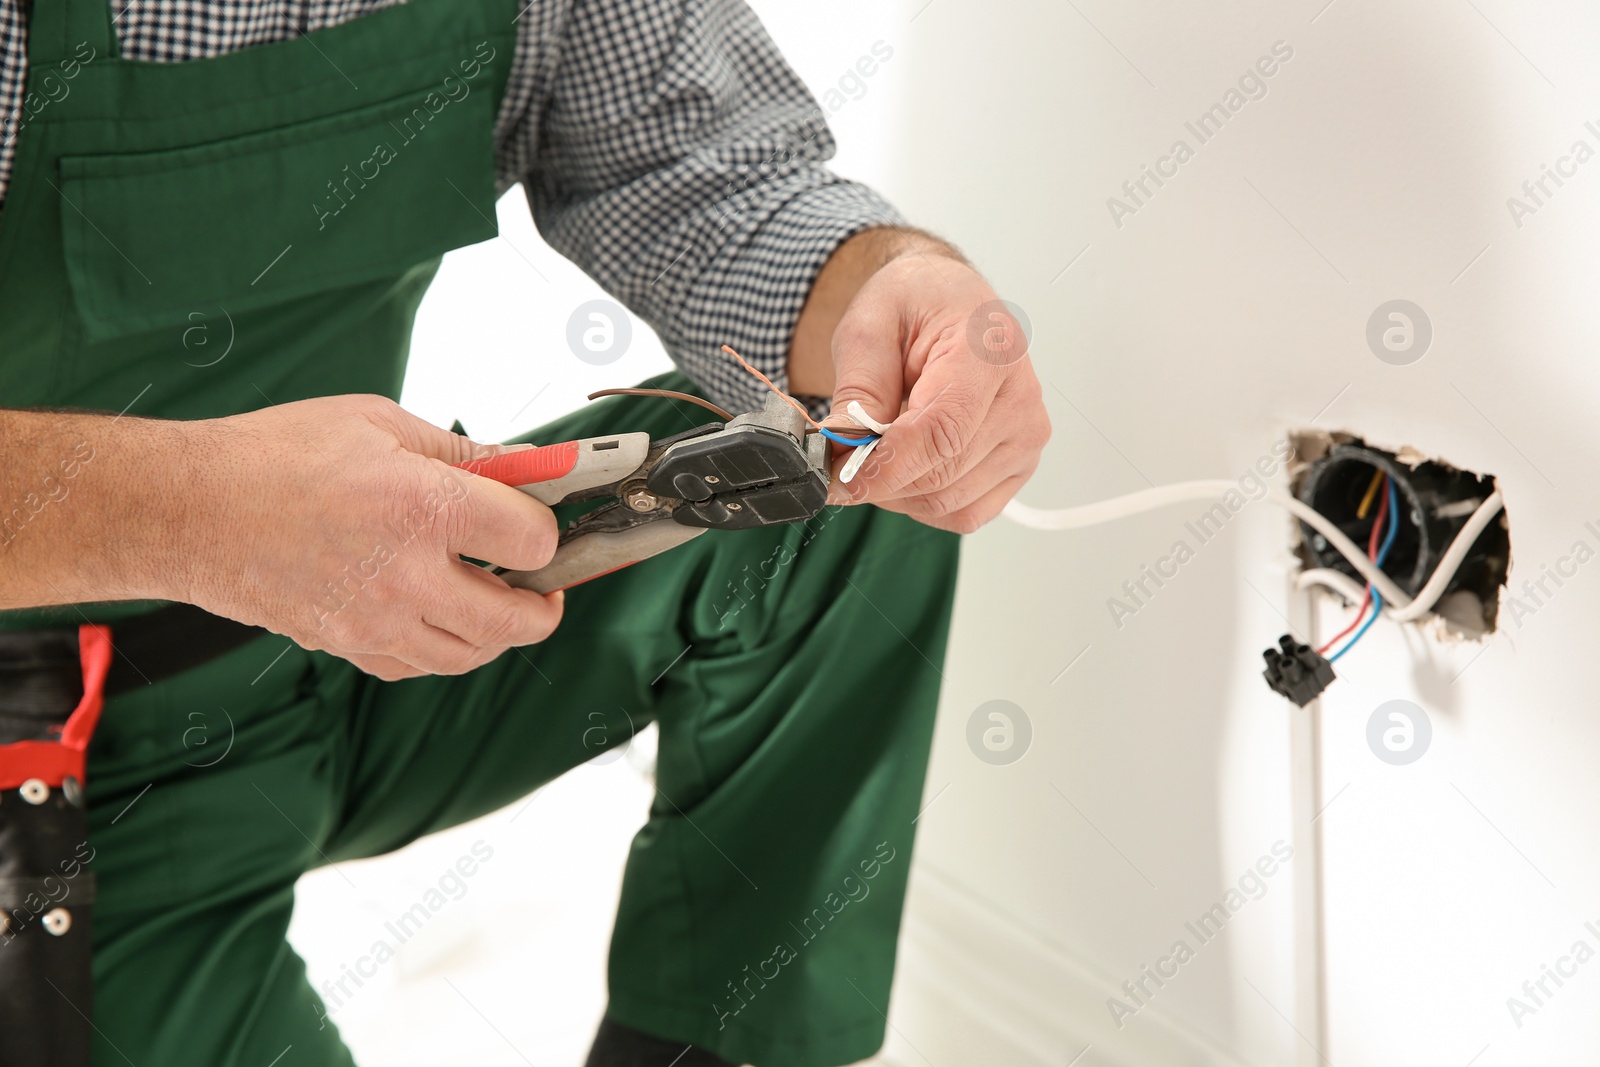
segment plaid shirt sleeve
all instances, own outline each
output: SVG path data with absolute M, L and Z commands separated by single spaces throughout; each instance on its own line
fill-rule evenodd
M 539 106 L 530 108 L 525 185 L 536 222 L 547 240 L 653 327 L 676 363 L 720 402 L 738 411 L 760 406 L 764 388 L 718 349 L 727 343 L 783 387 L 790 340 L 809 289 L 826 259 L 843 240 L 867 227 L 902 224 L 891 205 L 866 187 L 840 179 L 822 165 L 836 150 L 822 110 L 781 56 L 752 11 L 740 0 L 576 0 L 548 35 L 547 76 L 534 78 Z

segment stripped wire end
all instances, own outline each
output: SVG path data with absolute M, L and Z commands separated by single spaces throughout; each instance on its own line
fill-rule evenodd
M 848 447 L 860 447 L 869 445 L 880 439 L 880 433 L 867 433 L 861 436 L 847 436 L 834 429 L 825 426 L 812 417 L 802 404 L 778 388 L 769 377 L 747 361 L 729 345 L 723 345 L 720 350 L 731 356 L 746 370 L 797 411 L 815 432 L 821 433 L 827 440 Z M 843 416 L 859 424 L 851 429 L 866 428 L 856 415 Z

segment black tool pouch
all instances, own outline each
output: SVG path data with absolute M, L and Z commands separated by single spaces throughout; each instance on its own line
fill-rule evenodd
M 92 1032 L 91 934 L 95 889 L 81 776 L 60 774 L 59 747 L 69 719 L 86 704 L 78 633 L 64 630 L 0 635 L 0 775 L 9 772 L 0 793 L 0 1065 L 14 1067 L 88 1067 Z

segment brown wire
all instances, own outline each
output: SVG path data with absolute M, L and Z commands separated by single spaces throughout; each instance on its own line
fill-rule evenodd
M 606 396 L 619 395 L 662 397 L 690 402 L 711 411 L 726 421 L 730 421 L 735 417 L 730 412 L 704 399 L 687 393 L 671 390 L 647 388 L 612 388 L 589 393 L 587 399 L 592 401 Z M 809 435 L 822 427 L 802 405 L 779 389 L 768 377 L 753 366 L 729 346 L 723 345 L 722 350 L 733 357 L 742 366 L 798 412 L 809 425 L 805 432 Z M 852 425 L 851 430 L 860 429 Z
M 746 370 L 753 375 L 789 405 L 795 409 L 809 425 L 820 430 L 820 425 L 798 401 L 786 394 L 773 383 L 770 378 L 748 362 L 737 352 L 728 345 L 722 345 L 721 350 L 734 358 Z
M 606 396 L 623 395 L 662 397 L 689 402 L 700 406 L 714 413 L 727 422 L 735 417 L 724 409 L 702 398 L 686 393 L 672 390 L 645 388 L 613 388 L 593 392 L 586 398 L 592 401 Z
M 722 345 L 721 350 L 734 358 L 746 370 L 753 375 L 801 415 L 809 425 L 804 431 L 805 435 L 815 433 L 823 429 L 823 424 L 812 417 L 802 404 L 781 390 L 764 374 L 748 362 L 736 351 L 727 345 Z M 846 431 L 864 432 L 866 428 L 856 425 L 842 427 Z M 835 412 L 825 417 L 824 421 L 833 418 L 852 418 Z M 828 427 L 837 433 L 840 427 Z

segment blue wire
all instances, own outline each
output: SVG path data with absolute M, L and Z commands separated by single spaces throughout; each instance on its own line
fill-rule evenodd
M 1354 646 L 1375 622 L 1384 605 L 1380 594 L 1375 588 L 1372 592 L 1373 611 L 1371 615 L 1356 632 L 1344 647 L 1329 657 L 1329 663 L 1333 663 L 1350 651 Z
M 869 434 L 860 438 L 850 438 L 842 436 L 826 428 L 819 428 L 819 432 L 827 439 L 836 443 L 850 447 L 857 447 L 865 445 L 879 439 L 879 435 Z
M 1397 497 L 1392 476 L 1388 479 L 1389 527 L 1376 558 L 1376 564 L 1381 567 L 1387 556 L 1396 537 L 1399 525 Z M 1372 588 L 1373 611 L 1371 615 L 1349 640 L 1345 646 L 1328 659 L 1331 664 L 1347 653 L 1364 635 L 1376 621 L 1383 607 L 1383 600 L 1376 588 Z

